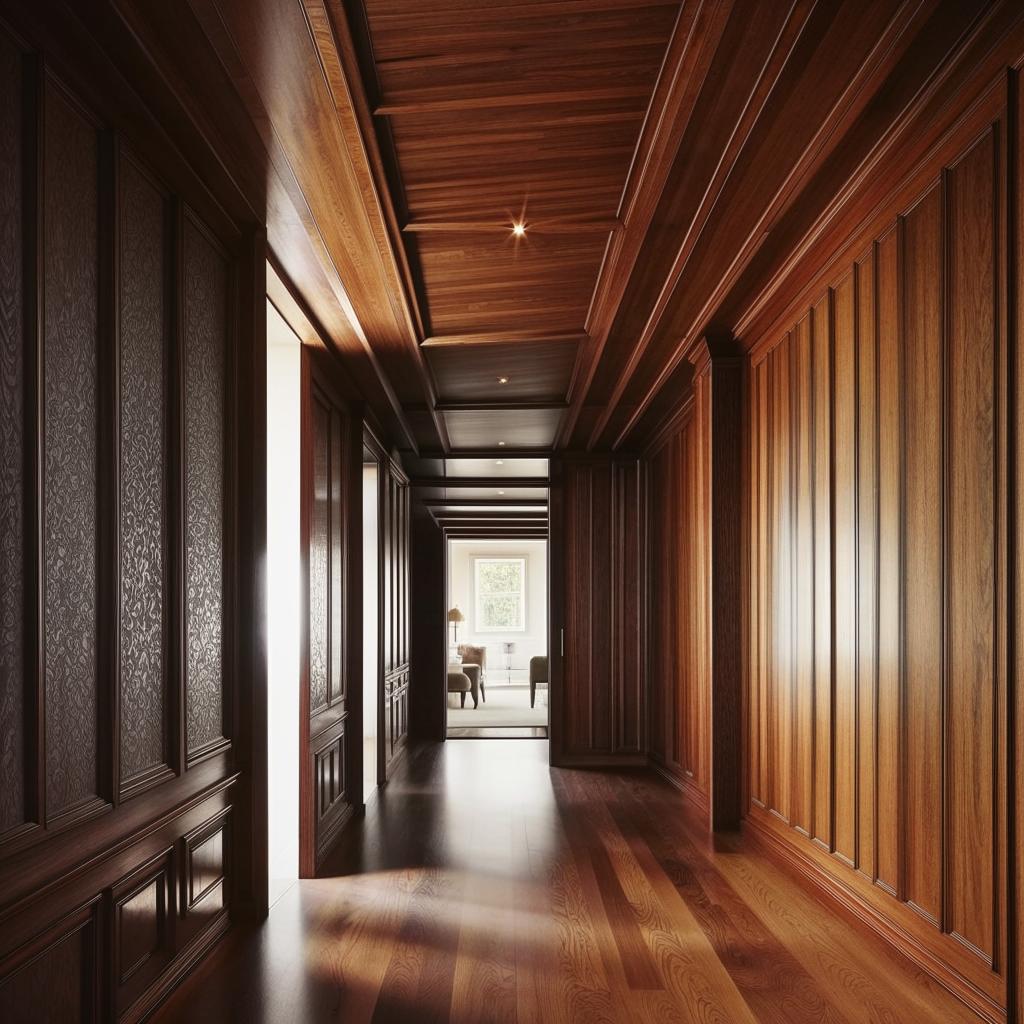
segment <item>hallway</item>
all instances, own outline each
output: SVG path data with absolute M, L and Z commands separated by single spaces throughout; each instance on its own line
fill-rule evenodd
M 727 841 L 717 853 L 688 819 L 677 792 L 648 773 L 548 769 L 545 742 L 493 741 L 419 747 L 353 830 L 320 880 L 299 882 L 273 908 L 268 923 L 229 942 L 179 992 L 156 1019 L 162 1024 L 208 1021 L 346 1021 L 440 1022 L 535 1021 L 755 1022 L 965 1022 L 977 1019 L 931 980 L 889 950 L 878 938 L 836 917 L 762 855 L 735 852 Z

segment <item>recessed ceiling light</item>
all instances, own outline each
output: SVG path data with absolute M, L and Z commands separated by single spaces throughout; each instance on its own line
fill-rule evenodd
M 524 237 L 526 233 L 526 226 L 522 221 L 513 223 L 513 234 L 517 237 Z
M 499 490 L 498 492 L 499 496 L 503 496 L 505 493 L 505 491 L 503 490 Z
M 500 375 L 497 379 L 498 383 L 503 385 L 509 383 L 509 378 Z
M 503 447 L 505 446 L 505 442 L 503 441 L 499 441 L 498 444 L 499 447 Z
M 500 466 L 504 464 L 503 460 L 499 460 L 501 459 L 495 461 L 495 465 L 496 465 Z

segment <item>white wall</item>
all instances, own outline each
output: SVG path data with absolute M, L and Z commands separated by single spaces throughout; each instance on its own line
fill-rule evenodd
M 268 589 L 269 656 L 268 661 L 268 802 L 270 902 L 274 902 L 298 876 L 299 828 L 299 631 L 300 533 L 300 369 L 301 343 L 270 303 L 267 307 L 268 355 L 268 502 Z
M 512 659 L 513 671 L 526 672 L 531 656 L 547 654 L 547 541 L 479 540 L 451 540 L 449 544 L 448 573 L 448 609 L 457 604 L 467 619 L 458 627 L 458 642 L 487 646 L 488 671 L 493 683 L 499 683 L 506 663 L 502 645 L 508 640 L 516 644 Z M 494 557 L 525 557 L 527 561 L 527 619 L 525 632 L 480 633 L 476 628 L 473 560 L 475 556 Z M 448 644 L 451 644 L 452 628 L 449 624 Z

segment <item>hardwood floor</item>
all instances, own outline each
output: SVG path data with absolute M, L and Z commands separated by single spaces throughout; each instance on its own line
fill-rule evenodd
M 649 773 L 549 770 L 545 741 L 497 741 L 421 747 L 411 754 L 329 865 L 329 877 L 298 883 L 274 906 L 269 921 L 220 950 L 175 996 L 157 1019 L 163 1024 L 203 1021 L 556 1022 L 691 1022 L 801 1024 L 805 1022 L 957 1022 L 977 1019 L 939 986 L 864 929 L 833 914 L 778 866 L 732 840 L 711 844 L 689 820 L 677 792 Z

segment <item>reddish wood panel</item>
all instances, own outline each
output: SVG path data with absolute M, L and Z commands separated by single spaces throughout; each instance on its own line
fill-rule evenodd
M 750 823 L 782 844 L 806 871 L 842 886 L 833 889 L 889 930 L 905 950 L 986 1015 L 998 1015 L 1006 1000 L 1006 767 L 1005 692 L 1005 497 L 997 484 L 1006 471 L 1006 443 L 999 412 L 1006 402 L 1001 278 L 1006 254 L 998 247 L 1007 211 L 1001 187 L 1005 94 L 995 87 L 979 110 L 914 174 L 864 236 L 848 239 L 843 253 L 793 305 L 795 324 L 754 340 L 750 422 L 749 604 L 752 618 L 749 653 Z
M 701 417 L 695 401 L 663 444 L 648 460 L 649 620 L 647 635 L 649 676 L 648 711 L 649 748 L 654 763 L 676 783 L 704 813 L 710 809 L 709 710 L 708 633 L 705 625 L 707 584 L 701 553 L 707 545 L 706 508 L 700 500 Z

